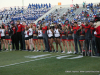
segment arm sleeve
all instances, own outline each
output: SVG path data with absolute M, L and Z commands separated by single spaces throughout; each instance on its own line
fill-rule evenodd
M 97 35 L 100 36 L 100 27 L 96 29 Z
M 47 26 L 45 28 L 47 31 Z
M 79 30 L 80 27 L 79 26 L 75 29 L 78 30 Z

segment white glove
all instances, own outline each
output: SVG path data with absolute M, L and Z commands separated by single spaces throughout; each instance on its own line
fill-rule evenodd
M 95 30 L 94 34 L 97 35 L 97 32 Z

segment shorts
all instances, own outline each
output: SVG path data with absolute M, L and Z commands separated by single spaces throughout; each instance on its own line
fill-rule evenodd
M 1 36 L 1 39 L 5 39 L 5 36 Z
M 72 36 L 68 36 L 67 41 L 73 41 L 73 37 Z
M 49 39 L 53 38 L 54 40 L 54 37 L 52 36 L 47 38 L 49 38 Z
M 33 36 L 33 40 L 38 40 L 37 36 Z
M 25 37 L 25 40 L 29 40 L 29 37 Z
M 33 35 L 31 35 L 30 34 L 29 39 L 32 39 L 33 37 Z
M 43 39 L 43 37 L 38 37 L 38 39 Z
M 60 36 L 58 37 L 53 37 L 55 38 L 59 38 L 60 40 Z
M 79 41 L 84 41 L 85 40 L 85 36 L 80 36 L 79 39 Z
M 62 41 L 66 41 L 66 39 L 67 41 L 66 36 L 62 36 Z
M 9 36 L 5 36 L 5 40 L 11 40 L 11 37 Z

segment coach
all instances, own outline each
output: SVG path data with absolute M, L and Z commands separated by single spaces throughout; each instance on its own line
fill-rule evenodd
M 24 31 L 25 33 L 25 27 L 27 26 L 25 21 L 23 21 L 22 26 L 22 40 L 23 46 L 23 50 L 25 50 L 25 36 Z
M 19 50 L 19 42 L 20 40 L 21 50 L 23 50 L 23 48 L 22 37 L 21 32 L 22 34 L 22 24 L 21 26 L 20 21 L 17 21 L 17 26 L 16 24 L 17 30 L 16 36 L 17 35 L 16 37 L 17 41 L 16 42 L 17 44 L 17 48 L 15 49 Z
M 14 48 L 15 45 L 17 49 L 17 45 L 16 41 L 17 43 L 16 36 L 16 31 L 17 29 L 14 23 L 15 22 L 11 22 L 11 27 L 10 32 L 12 43 L 12 50 L 15 50 L 15 46 Z
M 42 29 L 43 33 L 43 38 L 45 45 L 45 51 L 50 51 L 49 46 L 47 33 L 47 26 L 45 26 L 45 22 L 44 21 Z
M 77 42 L 79 45 L 80 51 L 82 54 L 81 46 L 79 40 L 79 31 L 80 27 L 78 26 L 77 22 L 74 22 L 73 33 L 74 31 L 74 40 L 76 53 L 75 54 L 79 53 L 78 52 L 78 47 Z

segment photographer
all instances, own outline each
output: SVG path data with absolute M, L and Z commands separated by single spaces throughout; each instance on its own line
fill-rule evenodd
M 97 26 L 95 26 L 95 30 L 94 34 L 96 37 L 95 42 L 96 40 L 96 44 L 98 56 L 100 56 L 100 17 L 95 17 L 95 23 L 93 23 Z
M 95 38 L 96 38 L 94 34 L 95 29 L 94 26 L 94 22 L 92 21 L 90 22 L 91 28 L 90 27 L 91 34 L 91 38 L 92 44 L 92 48 L 94 51 L 94 55 L 98 54 L 97 53 L 96 44 Z

